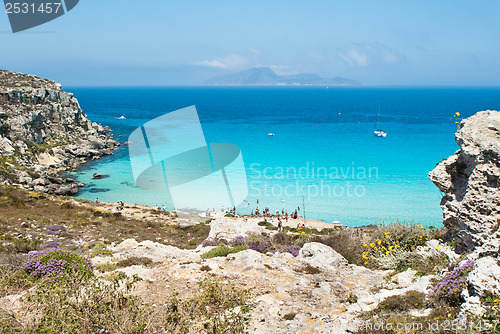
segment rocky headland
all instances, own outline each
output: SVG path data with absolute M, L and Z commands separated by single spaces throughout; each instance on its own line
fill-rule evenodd
M 60 172 L 74 169 L 89 160 L 96 159 L 104 155 L 112 154 L 119 144 L 112 139 L 109 128 L 88 120 L 73 94 L 63 91 L 60 84 L 31 75 L 0 70 L 0 181 L 9 184 L 17 184 L 40 192 L 66 195 L 75 194 L 82 184 L 70 179 L 59 176 Z

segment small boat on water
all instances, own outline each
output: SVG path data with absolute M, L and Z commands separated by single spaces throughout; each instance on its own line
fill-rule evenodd
M 268 136 L 274 136 L 274 133 L 270 133 L 272 132 L 268 133 Z
M 123 115 L 118 118 L 119 119 L 126 119 L 125 116 L 124 117 Z
M 377 137 L 386 137 L 387 135 L 387 133 L 379 128 L 380 118 L 380 106 L 379 108 L 377 120 L 377 123 L 375 125 L 373 134 Z

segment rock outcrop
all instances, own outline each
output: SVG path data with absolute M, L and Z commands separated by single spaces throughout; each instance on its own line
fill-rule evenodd
M 429 176 L 434 183 L 444 194 L 441 203 L 443 214 L 443 222 L 457 243 L 457 252 L 463 252 L 470 251 L 485 244 L 498 229 L 500 224 L 500 112 L 488 110 L 480 112 L 462 121 L 456 135 L 456 140 L 460 148 L 455 154 L 438 164 L 434 170 L 430 172 Z
M 19 184 L 29 187 L 33 187 L 36 191 L 60 194 L 73 194 L 77 192 L 77 187 L 82 185 L 72 180 L 58 176 L 58 172 L 74 169 L 87 161 L 111 154 L 119 145 L 109 133 L 110 129 L 87 119 L 73 94 L 63 91 L 60 84 L 34 76 L 0 70 L 0 181 L 13 184 Z
M 264 227 L 260 226 L 255 222 L 246 222 L 241 219 L 232 220 L 228 219 L 215 219 L 210 222 L 210 233 L 207 239 L 214 240 L 218 240 L 222 239 L 227 241 L 231 241 L 233 239 L 238 236 L 244 236 L 250 233 L 258 233 L 256 234 L 265 233 L 270 233 Z
M 383 278 L 390 272 L 369 269 L 347 263 L 345 259 L 328 246 L 314 242 L 304 244 L 297 258 L 289 253 L 271 253 L 265 254 L 249 249 L 223 257 L 201 258 L 211 247 L 199 247 L 194 250 L 184 250 L 150 241 L 137 242 L 133 239 L 128 239 L 113 247 L 107 248 L 113 251 L 113 255 L 106 257 L 93 257 L 92 262 L 97 265 L 133 257 L 146 257 L 153 260 L 153 265 L 147 266 L 136 265 L 115 269 L 129 276 L 136 275 L 142 279 L 135 287 L 134 292 L 148 302 L 160 305 L 169 297 L 167 291 L 174 290 L 181 295 L 186 295 L 203 279 L 210 276 L 222 277 L 224 284 L 231 284 L 240 288 L 250 289 L 254 295 L 252 303 L 251 318 L 249 333 L 353 333 L 356 317 L 363 312 L 375 309 L 380 302 L 389 296 L 401 295 L 411 290 L 415 291 L 426 292 L 432 276 L 415 277 L 416 271 L 409 270 L 394 276 L 390 283 Z M 349 295 L 356 295 L 358 299 L 354 301 L 348 301 Z
M 481 299 L 488 295 L 500 296 L 500 181 L 500 112 L 487 110 L 480 112 L 462 121 L 456 135 L 456 140 L 460 147 L 456 153 L 436 166 L 429 176 L 444 194 L 441 204 L 443 211 L 443 218 L 444 224 L 449 230 L 452 238 L 456 241 L 457 251 L 463 253 L 468 253 L 467 260 L 474 260 L 474 267 L 467 277 L 468 288 L 461 293 L 463 301 L 458 319 L 466 319 L 471 315 L 479 316 L 485 311 L 481 304 Z

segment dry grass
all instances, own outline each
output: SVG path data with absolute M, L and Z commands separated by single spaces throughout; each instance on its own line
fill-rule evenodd
M 118 212 L 111 212 L 89 201 L 67 197 L 42 194 L 25 191 L 0 184 L 0 254 L 26 253 L 33 250 L 38 250 L 49 247 L 54 247 L 76 251 L 82 254 L 100 243 L 109 244 L 113 242 L 117 243 L 129 238 L 133 238 L 140 242 L 146 240 L 150 240 L 186 249 L 194 248 L 207 238 L 210 228 L 208 224 L 200 224 L 184 228 L 179 227 L 174 217 L 164 213 L 158 217 L 149 217 L 145 219 L 126 217 Z

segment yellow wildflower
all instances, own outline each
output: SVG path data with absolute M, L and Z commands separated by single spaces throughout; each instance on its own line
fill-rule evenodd
M 367 247 L 368 245 L 366 243 L 362 246 L 364 247 Z
M 381 240 L 379 239 L 376 240 L 378 244 L 379 246 L 381 244 Z
M 388 251 L 386 251 L 386 255 L 389 255 L 390 252 Z
M 376 245 L 374 243 L 370 243 L 370 247 L 374 248 L 373 247 Z
M 364 261 L 365 266 L 367 263 L 367 261 Z
M 442 247 L 440 246 L 438 246 L 437 248 L 438 252 Z

